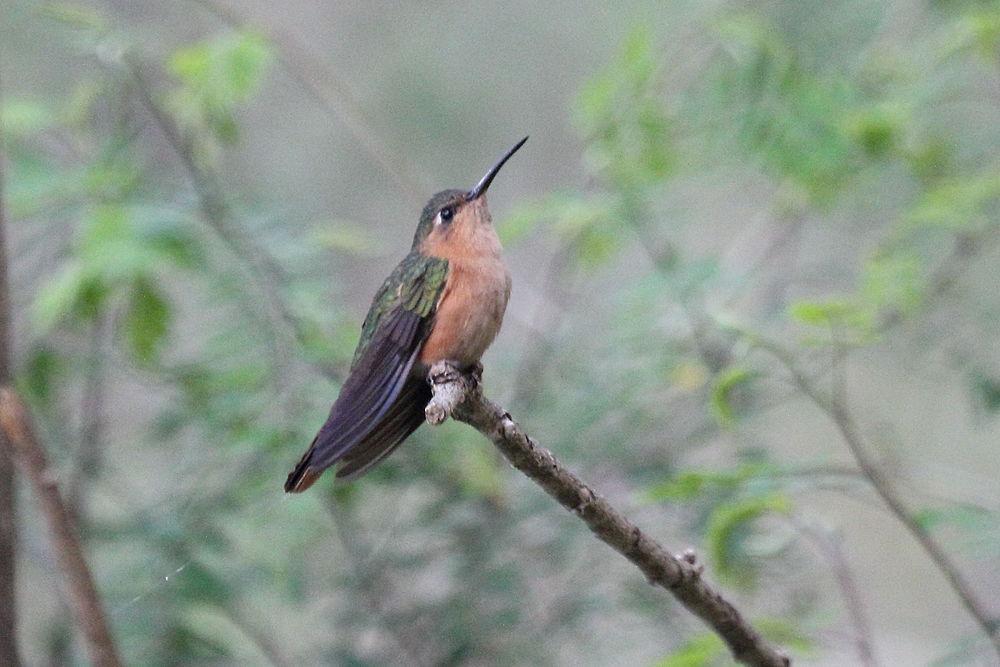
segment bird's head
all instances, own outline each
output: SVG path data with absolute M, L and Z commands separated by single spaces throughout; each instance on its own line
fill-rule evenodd
M 434 195 L 423 209 L 414 239 L 412 249 L 426 254 L 440 254 L 434 250 L 439 250 L 461 239 L 474 235 L 477 229 L 485 225 L 492 225 L 492 219 L 487 206 L 485 195 L 493 180 L 508 159 L 525 144 L 529 137 L 525 137 L 510 149 L 493 165 L 473 188 L 467 191 L 454 189 L 442 191 Z

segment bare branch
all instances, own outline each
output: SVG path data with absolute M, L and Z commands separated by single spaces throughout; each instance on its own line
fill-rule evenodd
M 439 424 L 451 416 L 472 426 L 489 439 L 513 466 L 529 477 L 559 503 L 582 519 L 596 536 L 621 554 L 640 569 L 650 582 L 667 590 L 685 607 L 704 621 L 722 638 L 737 661 L 750 665 L 785 666 L 790 664 L 789 658 L 766 642 L 737 609 L 702 577 L 702 569 L 692 551 L 676 557 L 633 524 L 573 473 L 563 467 L 548 450 L 538 446 L 504 410 L 483 396 L 479 384 L 479 373 L 464 374 L 448 362 L 440 362 L 431 369 L 430 378 L 434 394 L 425 411 L 430 424 Z
M 843 371 L 835 367 L 834 391 L 827 397 L 797 364 L 793 356 L 780 346 L 768 341 L 756 340 L 756 346 L 770 353 L 783 365 L 806 396 L 829 417 L 849 449 L 860 471 L 892 514 L 910 533 L 946 579 L 964 607 L 982 629 L 1000 657 L 1000 619 L 991 614 L 979 599 L 957 565 L 937 540 L 917 519 L 896 491 L 894 484 L 869 452 L 869 448 L 862 436 L 849 409 L 844 380 L 835 378 Z
M 85 638 L 92 664 L 102 667 L 119 667 L 121 663 L 111 636 L 95 584 L 69 513 L 48 467 L 46 454 L 36 437 L 26 407 L 12 389 L 3 386 L 0 390 L 0 425 L 12 453 L 31 482 L 49 529 L 57 562 L 61 571 L 76 621 Z
M 16 480 L 13 460 L 5 443 L 0 442 L 0 630 L 0 664 L 16 667 L 21 664 L 17 644 L 16 548 L 17 544 Z M 11 324 L 11 305 L 8 278 L 6 237 L 7 233 L 4 200 L 4 164 L 6 157 L 2 134 L 0 134 L 0 384 L 9 384 L 12 376 Z

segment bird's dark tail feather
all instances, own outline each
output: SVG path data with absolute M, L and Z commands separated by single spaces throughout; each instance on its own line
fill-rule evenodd
M 365 436 L 338 455 L 331 461 L 317 454 L 322 447 L 321 437 L 329 431 L 324 427 L 288 476 L 284 486 L 286 492 L 299 493 L 308 489 L 330 465 L 339 464 L 337 479 L 352 480 L 363 475 L 393 452 L 405 439 L 424 422 L 424 408 L 431 397 L 430 385 L 420 376 L 411 376 L 387 411 L 375 422 L 367 426 Z
M 284 491 L 288 493 L 299 493 L 305 491 L 320 477 L 322 470 L 317 470 L 312 467 L 312 458 L 314 451 L 314 446 L 309 448 L 289 474 L 284 485 Z

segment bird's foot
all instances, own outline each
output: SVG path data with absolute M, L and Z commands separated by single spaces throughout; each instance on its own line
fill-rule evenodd
M 440 385 L 457 381 L 465 374 L 461 368 L 457 363 L 449 361 L 441 361 L 434 364 L 430 369 L 428 373 L 428 381 L 433 386 Z
M 452 361 L 441 361 L 435 363 L 428 372 L 428 381 L 432 387 L 433 397 L 424 410 L 427 421 L 433 425 L 439 424 L 446 420 L 464 399 L 469 392 L 477 391 L 481 380 L 483 368 L 480 362 L 464 367 Z

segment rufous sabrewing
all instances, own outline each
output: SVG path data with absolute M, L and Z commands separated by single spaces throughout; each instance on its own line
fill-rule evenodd
M 337 464 L 336 478 L 355 479 L 383 460 L 424 422 L 424 409 L 432 396 L 427 373 L 435 362 L 447 360 L 466 370 L 475 367 L 499 331 L 509 298 L 511 281 L 486 201 L 486 192 L 503 165 L 527 140 L 526 136 L 497 161 L 471 190 L 445 190 L 434 195 L 423 209 L 410 251 L 378 290 L 363 325 L 351 368 L 325 423 L 285 482 L 285 492 L 300 492 L 309 488 L 326 469 Z

